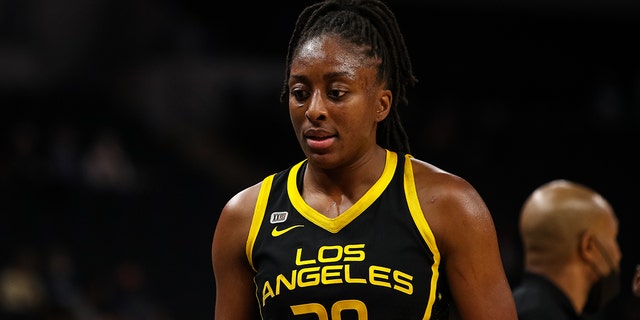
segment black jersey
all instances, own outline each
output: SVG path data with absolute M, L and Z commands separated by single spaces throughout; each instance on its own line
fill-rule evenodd
M 441 258 L 432 232 L 418 202 L 411 163 L 411 155 L 400 155 L 387 150 L 385 168 L 379 180 L 351 207 L 335 218 L 328 218 L 305 203 L 300 193 L 306 160 L 265 179 L 260 190 L 246 248 L 248 260 L 255 271 L 256 296 L 260 307 L 262 319 L 362 320 L 367 319 L 392 320 L 447 319 L 449 298 L 441 268 Z

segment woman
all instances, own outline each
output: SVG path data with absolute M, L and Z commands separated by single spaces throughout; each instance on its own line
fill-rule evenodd
M 403 38 L 394 15 L 384 3 L 377 1 L 329 1 L 312 4 L 300 13 L 290 40 L 282 99 L 287 102 L 295 134 L 305 155 L 304 160 L 238 193 L 223 208 L 213 237 L 212 258 L 216 287 L 215 319 L 331 319 L 447 319 L 455 313 L 462 319 L 516 319 L 515 306 L 502 264 L 492 217 L 481 197 L 467 181 L 411 156 L 407 139 L 398 114 L 398 105 L 407 104 L 406 90 L 416 82 Z

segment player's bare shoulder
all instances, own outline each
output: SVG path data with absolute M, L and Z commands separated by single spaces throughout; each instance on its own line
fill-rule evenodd
M 228 200 L 221 212 L 216 224 L 214 236 L 214 246 L 216 243 L 220 247 L 228 247 L 238 244 L 241 252 L 248 235 L 251 225 L 253 214 L 262 183 L 260 182 L 241 191 Z
M 487 227 L 492 227 L 492 219 L 484 201 L 475 188 L 465 179 L 418 159 L 412 159 L 412 164 L 417 193 L 422 210 L 436 237 L 442 239 L 456 234 L 465 226 L 483 229 Z
M 256 203 L 262 185 L 262 181 L 258 183 L 246 188 L 236 194 L 231 198 L 228 201 L 223 208 L 221 214 L 221 218 L 231 219 L 236 221 L 241 220 L 251 219 L 255 209 Z
M 476 193 L 476 190 L 464 179 L 454 174 L 444 170 L 434 165 L 412 157 L 412 165 L 417 191 L 421 198 L 424 195 L 428 196 L 427 199 L 432 199 L 429 201 L 444 200 L 456 200 L 455 197 L 463 197 L 471 193 Z

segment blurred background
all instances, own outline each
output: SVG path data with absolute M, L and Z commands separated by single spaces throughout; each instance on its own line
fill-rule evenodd
M 279 103 L 286 48 L 298 12 L 311 1 L 285 2 L 234 2 L 155 0 L 0 0 L 0 319 L 212 319 L 215 289 L 210 260 L 210 245 L 218 215 L 226 200 L 242 189 L 304 157 L 293 136 L 286 107 Z M 504 263 L 511 284 L 518 282 L 522 266 L 517 224 L 520 207 L 532 189 L 552 179 L 564 178 L 583 183 L 599 191 L 611 202 L 620 220 L 619 242 L 623 252 L 621 294 L 608 310 L 605 319 L 640 319 L 640 300 L 631 296 L 631 275 L 640 258 L 637 210 L 640 124 L 640 50 L 637 43 L 640 26 L 640 4 L 631 0 L 593 1 L 484 1 L 404 0 L 390 2 L 404 32 L 419 83 L 410 93 L 410 107 L 401 111 L 415 156 L 463 177 L 476 187 L 494 215 Z

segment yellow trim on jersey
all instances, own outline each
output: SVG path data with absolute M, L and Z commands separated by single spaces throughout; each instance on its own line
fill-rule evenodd
M 246 253 L 248 261 L 251 266 L 253 270 L 257 272 L 252 259 L 252 252 L 256 237 L 264 216 L 266 210 L 268 199 L 271 189 L 272 184 L 275 174 L 272 174 L 264 179 L 261 186 L 256 203 L 248 236 L 246 244 Z
M 294 166 L 289 174 L 287 182 L 287 189 L 290 200 L 293 205 L 300 213 L 304 217 L 315 224 L 332 233 L 336 233 L 356 218 L 378 198 L 386 188 L 391 181 L 397 166 L 397 154 L 386 149 L 386 155 L 385 166 L 381 176 L 367 192 L 355 203 L 341 214 L 335 218 L 329 218 L 311 207 L 303 199 L 297 187 L 297 173 L 303 162 L 303 161 Z
M 411 160 L 412 156 L 407 154 L 405 158 L 404 187 L 406 198 L 411 215 L 422 236 L 433 254 L 434 264 L 431 266 L 432 272 L 428 305 L 423 318 L 425 320 L 430 318 L 437 292 L 436 291 L 439 274 L 438 272 L 441 259 L 439 251 L 436 244 L 435 238 L 427 222 L 420 205 L 416 189 L 414 177 Z

